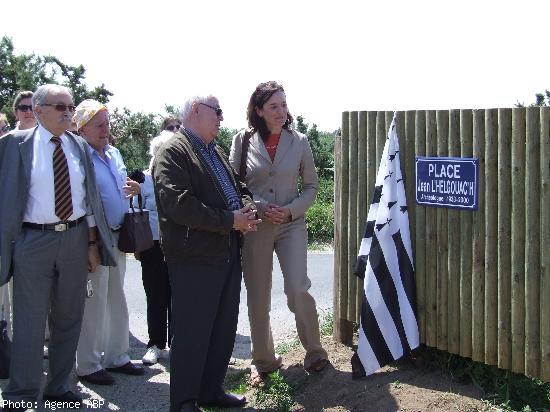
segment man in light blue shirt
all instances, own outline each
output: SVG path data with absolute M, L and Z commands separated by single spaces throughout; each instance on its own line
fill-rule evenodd
M 119 151 L 109 144 L 110 131 L 108 110 L 103 104 L 93 100 L 85 100 L 76 108 L 74 120 L 81 135 L 88 143 L 96 175 L 97 184 L 108 224 L 112 232 L 114 242 L 113 251 L 117 259 L 117 266 L 99 266 L 95 273 L 90 273 L 88 277 L 92 284 L 93 295 L 86 300 L 83 322 L 76 357 L 76 371 L 81 381 L 102 385 L 113 385 L 114 377 L 107 371 L 132 375 L 144 375 L 143 368 L 132 363 L 128 354 L 129 346 L 129 319 L 126 299 L 124 292 L 124 278 L 126 266 L 126 255 L 117 248 L 119 231 L 129 206 L 128 197 L 140 192 L 140 184 L 127 178 L 127 171 Z M 103 363 L 101 358 L 103 352 Z

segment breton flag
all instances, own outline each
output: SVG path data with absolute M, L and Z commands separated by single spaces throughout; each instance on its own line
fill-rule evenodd
M 372 203 L 368 213 L 365 233 L 359 250 L 355 274 L 364 279 L 364 291 L 359 332 L 359 342 L 357 352 L 352 361 L 355 378 L 371 374 L 383 366 L 403 356 L 419 345 L 419 335 L 416 308 L 416 294 L 413 261 L 404 184 L 400 166 L 399 146 L 394 115 L 387 138 L 377 175 Z M 361 363 L 357 362 L 357 355 Z

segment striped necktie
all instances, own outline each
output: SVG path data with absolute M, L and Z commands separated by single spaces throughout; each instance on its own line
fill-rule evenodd
M 61 221 L 65 221 L 72 215 L 73 211 L 71 192 L 70 178 L 68 166 L 66 157 L 61 146 L 61 141 L 60 137 L 54 136 L 50 139 L 56 146 L 53 153 L 54 188 L 55 192 L 55 213 Z

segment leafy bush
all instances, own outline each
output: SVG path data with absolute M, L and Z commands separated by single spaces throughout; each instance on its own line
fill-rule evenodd
M 317 241 L 328 242 L 333 240 L 334 224 L 334 208 L 332 202 L 328 203 L 329 202 L 316 201 L 309 209 L 306 214 L 306 220 L 308 231 L 308 242 Z

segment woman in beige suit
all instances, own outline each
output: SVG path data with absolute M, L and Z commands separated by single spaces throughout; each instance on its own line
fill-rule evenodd
M 299 338 L 306 351 L 303 367 L 310 372 L 322 370 L 328 364 L 327 353 L 321 346 L 317 313 L 315 301 L 308 291 L 312 283 L 307 275 L 307 233 L 304 214 L 313 203 L 319 186 L 312 153 L 306 136 L 291 129 L 292 117 L 288 110 L 283 87 L 275 82 L 268 82 L 259 84 L 250 99 L 247 112 L 249 129 L 234 136 L 230 156 L 231 165 L 240 171 L 244 140 L 246 174 L 244 178 L 249 189 L 253 193 L 259 216 L 263 221 L 256 232 L 247 233 L 243 249 L 243 273 L 246 286 L 252 345 L 252 383 L 259 383 L 271 372 L 281 367 L 283 359 L 275 353 L 270 323 L 271 287 L 272 282 L 273 250 L 277 253 L 284 279 L 284 288 L 289 309 L 294 313 Z M 301 192 L 298 191 L 298 178 L 302 179 Z

